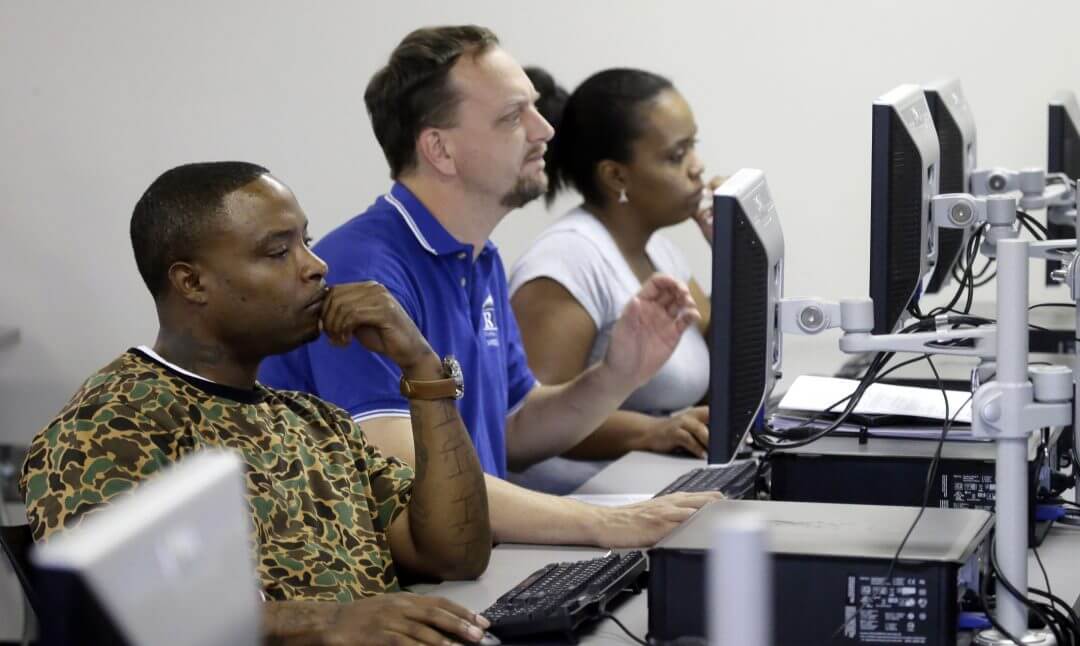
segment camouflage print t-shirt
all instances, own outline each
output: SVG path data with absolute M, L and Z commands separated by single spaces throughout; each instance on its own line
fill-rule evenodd
M 414 475 L 407 465 L 382 455 L 368 443 L 346 412 L 311 395 L 256 386 L 253 390 L 240 390 L 179 373 L 133 348 L 87 380 L 51 424 L 33 438 L 20 481 L 34 538 L 42 541 L 56 531 L 77 525 L 82 517 L 132 488 L 138 481 L 204 446 L 226 447 L 238 451 L 246 464 L 246 494 L 253 521 L 258 573 L 265 593 L 273 599 L 349 600 L 400 589 L 387 542 L 389 525 L 407 505 Z

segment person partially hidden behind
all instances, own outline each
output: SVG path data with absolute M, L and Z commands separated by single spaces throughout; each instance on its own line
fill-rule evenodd
M 595 73 L 568 95 L 543 68 L 525 69 L 540 96 L 536 107 L 557 130 L 544 157 L 549 180 L 546 197 L 549 206 L 558 192 L 573 187 L 583 201 L 543 232 L 518 259 L 509 275 L 512 306 L 520 327 L 530 367 L 543 384 L 569 382 L 608 352 L 612 331 L 625 305 L 653 274 L 660 271 L 686 282 L 702 318 L 682 336 L 670 357 L 650 380 L 628 396 L 589 436 L 564 454 L 574 461 L 557 458 L 537 464 L 518 477 L 518 482 L 550 490 L 572 487 L 627 451 L 682 452 L 705 458 L 708 446 L 708 407 L 703 405 L 709 386 L 709 348 L 705 340 L 711 311 L 708 298 L 694 280 L 686 256 L 659 231 L 694 217 L 708 242 L 712 240 L 711 193 L 725 178 L 704 179 L 704 165 L 695 148 L 698 128 L 689 105 L 668 79 L 640 69 L 616 68 Z M 557 333 L 560 343 L 549 343 Z
M 34 538 L 40 541 L 74 526 L 160 469 L 205 446 L 235 450 L 246 463 L 246 495 L 253 522 L 257 572 L 264 596 L 265 641 L 277 644 L 355 644 L 406 640 L 432 644 L 480 640 L 488 620 L 446 600 L 400 593 L 399 574 L 448 579 L 475 578 L 487 567 L 492 543 L 484 476 L 454 402 L 461 388 L 450 360 L 437 357 L 406 313 L 380 284 L 366 283 L 326 288 L 326 265 L 308 249 L 307 219 L 290 190 L 261 166 L 239 162 L 186 164 L 161 174 L 138 200 L 130 223 L 137 266 L 155 301 L 160 328 L 154 347 L 133 347 L 88 379 L 54 420 L 33 439 L 20 481 Z M 415 470 L 374 448 L 346 412 L 313 396 L 267 388 L 255 381 L 260 360 L 316 338 L 322 330 L 339 344 L 354 340 L 390 359 L 402 371 L 415 447 Z

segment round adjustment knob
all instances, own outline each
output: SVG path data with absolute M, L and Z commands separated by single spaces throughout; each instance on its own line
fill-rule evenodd
M 799 324 L 802 329 L 807 332 L 817 332 L 821 330 L 826 322 L 825 315 L 822 309 L 817 306 L 811 305 L 802 309 L 799 314 Z
M 965 227 L 970 224 L 974 216 L 973 208 L 966 202 L 958 202 L 951 207 L 950 212 L 950 218 L 954 224 Z

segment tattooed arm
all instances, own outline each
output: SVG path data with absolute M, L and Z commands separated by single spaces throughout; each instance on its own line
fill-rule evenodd
M 390 537 L 393 556 L 403 566 L 412 571 L 448 579 L 476 578 L 485 570 L 490 556 L 492 541 L 484 476 L 478 459 L 453 399 L 434 401 L 412 400 L 410 404 L 412 433 L 416 451 L 414 466 L 416 474 L 407 514 L 401 514 L 391 527 Z M 405 374 L 415 379 L 436 379 L 441 377 L 441 364 L 432 356 L 432 372 Z
M 399 566 L 414 572 L 445 579 L 474 578 L 483 572 L 489 560 L 492 541 L 484 476 L 477 456 L 453 399 L 431 401 L 413 400 L 410 404 L 416 473 L 407 513 L 400 514 L 390 527 L 389 534 L 392 556 Z M 354 338 L 370 350 L 384 354 L 400 367 L 405 378 L 432 381 L 443 377 L 441 362 L 405 312 L 389 292 L 376 282 L 335 286 L 325 301 L 322 318 L 324 330 L 332 341 L 344 344 Z

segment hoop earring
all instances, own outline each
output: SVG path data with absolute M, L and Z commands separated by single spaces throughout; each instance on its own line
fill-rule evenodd
M 621 188 L 619 193 L 618 202 L 624 204 L 629 202 L 629 200 L 625 188 Z

